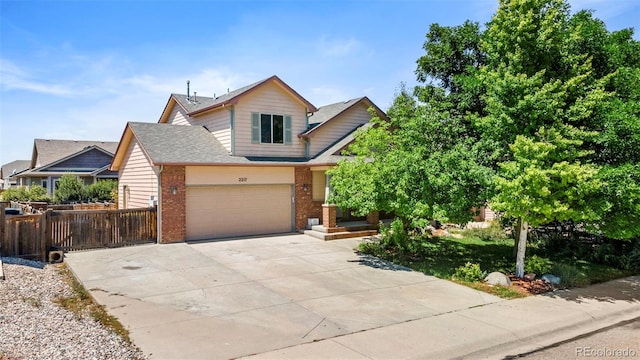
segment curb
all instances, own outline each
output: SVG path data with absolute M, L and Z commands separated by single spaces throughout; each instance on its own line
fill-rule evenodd
M 572 324 L 554 329 L 547 332 L 529 337 L 524 333 L 522 339 L 512 341 L 485 349 L 455 357 L 457 359 L 514 359 L 526 354 L 537 352 L 563 343 L 595 333 L 606 328 L 611 327 L 624 322 L 640 318 L 640 303 L 639 305 L 630 309 L 615 311 L 609 314 L 589 320 L 585 320 Z

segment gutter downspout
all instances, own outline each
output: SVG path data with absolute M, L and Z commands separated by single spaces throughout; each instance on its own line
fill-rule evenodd
M 235 106 L 231 105 L 229 109 L 230 113 L 230 150 L 231 155 L 235 155 Z
M 162 243 L 162 190 L 161 192 L 162 186 L 162 180 L 161 175 L 165 165 L 160 165 L 158 173 L 158 190 L 157 188 L 158 201 L 156 209 L 157 211 L 156 215 L 157 217 L 157 237 L 156 244 Z

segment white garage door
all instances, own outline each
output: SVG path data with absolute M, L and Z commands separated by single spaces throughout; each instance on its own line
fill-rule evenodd
M 187 240 L 195 240 L 237 236 L 290 232 L 293 228 L 292 201 L 292 185 L 239 185 L 237 186 L 195 186 L 187 187 L 186 206 L 186 232 Z

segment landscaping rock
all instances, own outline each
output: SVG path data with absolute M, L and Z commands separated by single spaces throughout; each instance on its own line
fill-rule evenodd
M 508 276 L 502 273 L 498 272 L 493 272 L 489 274 L 488 274 L 484 280 L 489 284 L 492 285 L 496 285 L 509 286 L 511 285 L 511 281 Z
M 545 274 L 540 278 L 543 280 L 548 283 L 554 284 L 555 285 L 559 285 L 561 282 L 561 278 L 557 276 L 550 274 Z
M 527 281 L 532 281 L 536 278 L 536 274 L 534 273 L 529 273 L 524 275 L 524 279 Z

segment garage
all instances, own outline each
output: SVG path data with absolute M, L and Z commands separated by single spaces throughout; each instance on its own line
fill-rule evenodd
M 186 240 L 194 240 L 289 232 L 293 231 L 292 185 L 286 184 L 271 185 L 235 185 L 187 186 L 186 195 Z

